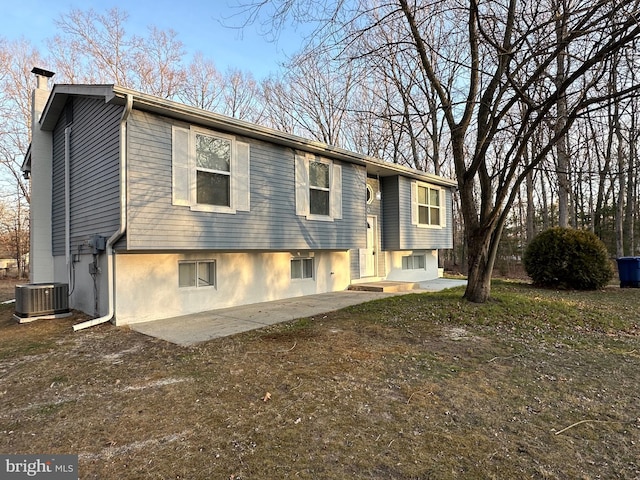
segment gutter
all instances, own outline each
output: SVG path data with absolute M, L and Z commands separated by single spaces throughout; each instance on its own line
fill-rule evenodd
M 115 258 L 114 245 L 124 234 L 126 230 L 127 220 L 127 162 L 127 121 L 133 106 L 133 95 L 127 93 L 125 107 L 120 120 L 120 227 L 107 241 L 106 245 L 107 261 L 108 311 L 106 315 L 77 324 L 73 326 L 73 332 L 86 328 L 110 321 L 114 317 L 115 305 L 115 278 L 114 274 L 115 266 Z

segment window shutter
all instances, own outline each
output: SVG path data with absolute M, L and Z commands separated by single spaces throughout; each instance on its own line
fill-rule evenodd
M 447 223 L 446 218 L 447 218 L 447 214 L 448 206 L 446 200 L 446 190 L 443 188 L 441 188 L 439 194 L 440 192 L 440 226 L 442 227 L 446 227 Z
M 308 161 L 305 156 L 295 155 L 295 192 L 296 214 L 305 216 L 309 214 L 309 184 Z
M 189 206 L 191 204 L 190 185 L 190 179 L 189 142 L 190 133 L 189 129 L 173 126 L 172 131 L 172 204 Z
M 342 219 L 342 166 L 334 164 L 332 170 L 332 182 L 330 186 L 330 216 L 334 219 Z
M 416 181 L 411 181 L 411 225 L 418 225 L 419 221 L 418 196 L 418 185 Z
M 249 144 L 241 142 L 236 142 L 236 159 L 234 180 L 235 184 L 234 195 L 234 199 L 235 203 L 234 208 L 238 211 L 250 211 L 250 148 Z

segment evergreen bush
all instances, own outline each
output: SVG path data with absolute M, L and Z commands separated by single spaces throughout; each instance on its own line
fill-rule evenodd
M 566 228 L 554 227 L 543 232 L 533 239 L 525 251 L 523 258 L 524 267 L 527 273 L 537 286 L 569 288 L 581 290 L 594 290 L 604 287 L 615 274 L 605 245 L 595 234 L 589 231 Z

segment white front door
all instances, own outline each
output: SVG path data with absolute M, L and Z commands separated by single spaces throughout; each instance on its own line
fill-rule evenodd
M 376 275 L 377 236 L 377 217 L 373 216 L 367 216 L 367 248 L 360 250 L 360 269 L 361 277 L 371 277 Z

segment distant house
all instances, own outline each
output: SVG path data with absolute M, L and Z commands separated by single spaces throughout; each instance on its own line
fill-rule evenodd
M 32 181 L 32 208 L 31 282 L 69 282 L 70 307 L 127 324 L 270 300 L 343 290 L 353 283 L 386 279 L 418 281 L 437 277 L 437 249 L 452 248 L 452 181 L 310 140 L 113 85 L 55 85 L 50 92 L 45 85 L 50 72 L 35 69 L 39 86 L 34 92 L 33 141 L 22 168 Z

